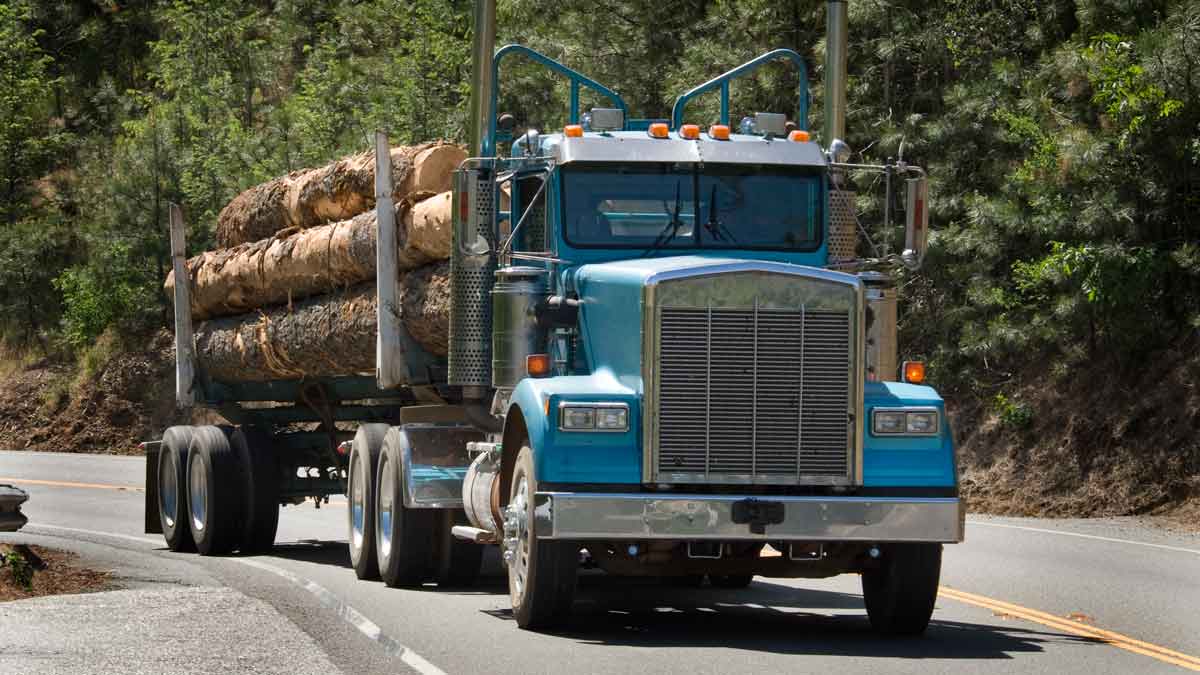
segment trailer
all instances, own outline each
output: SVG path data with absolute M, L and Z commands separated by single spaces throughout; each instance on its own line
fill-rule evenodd
M 173 427 L 147 453 L 147 531 L 161 531 L 172 550 L 267 552 L 273 544 L 280 506 L 347 495 L 347 542 L 356 575 L 397 586 L 470 584 L 478 574 L 483 546 L 498 546 L 505 563 L 514 615 L 521 628 L 550 628 L 570 613 L 579 567 L 730 588 L 746 587 L 755 575 L 806 578 L 860 572 L 867 614 L 876 630 L 894 635 L 923 633 L 936 600 L 943 544 L 963 541 L 965 508 L 959 498 L 954 445 L 943 399 L 925 383 L 922 363 L 900 361 L 896 335 L 896 271 L 921 265 L 928 231 L 927 185 L 923 170 L 899 160 L 878 166 L 851 164 L 844 141 L 846 3 L 830 0 L 825 121 L 820 142 L 808 128 L 808 81 L 803 58 L 790 49 L 772 51 L 679 95 L 669 120 L 633 119 L 618 92 L 525 46 L 494 47 L 494 1 L 476 3 L 471 156 L 455 173 L 449 355 L 442 360 L 407 342 L 400 324 L 387 140 L 377 137 L 377 342 L 375 375 L 244 382 L 213 380 L 195 362 L 186 283 L 175 283 L 178 401 L 218 412 L 231 426 Z M 514 56 L 540 64 L 569 83 L 568 125 L 547 134 L 496 109 L 501 64 Z M 849 171 L 878 171 L 886 181 L 889 226 L 894 187 L 904 200 L 905 245 L 898 254 L 862 256 Z M 732 123 L 730 83 L 778 61 L 794 64 L 799 80 L 795 111 L 750 113 Z M 705 126 L 690 122 L 689 105 L 705 93 L 720 96 L 720 115 Z M 175 279 L 186 279 L 182 219 L 171 211 Z M 584 90 L 608 104 L 583 112 L 579 101 Z

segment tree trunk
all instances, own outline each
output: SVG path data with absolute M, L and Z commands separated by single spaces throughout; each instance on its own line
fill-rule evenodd
M 228 248 L 270 237 L 280 231 L 293 227 L 307 228 L 351 218 L 374 207 L 374 152 L 364 152 L 316 169 L 301 170 L 246 190 L 233 199 L 219 214 L 216 229 L 216 240 L 219 248 Z M 392 194 L 396 201 L 418 192 L 442 192 L 450 189 L 453 171 L 467 155 L 460 146 L 444 143 L 429 144 L 392 148 L 391 153 L 395 188 Z
M 197 320 L 239 314 L 277 304 L 294 301 L 374 279 L 376 271 L 376 211 L 370 210 L 351 219 L 300 231 L 286 230 L 271 238 L 223 250 L 207 252 L 188 260 L 192 317 Z M 400 269 L 406 270 L 449 257 L 451 241 L 451 194 L 447 192 L 415 203 L 407 199 L 398 204 L 396 216 Z M 167 296 L 173 297 L 175 279 L 172 271 L 164 286 Z
M 367 374 L 374 373 L 377 327 L 374 283 L 367 283 L 271 310 L 208 321 L 200 324 L 196 331 L 196 358 L 208 377 L 221 382 L 258 381 Z M 401 311 L 404 327 L 419 346 L 434 355 L 446 355 L 450 300 L 448 263 L 440 263 L 409 273 L 402 281 Z

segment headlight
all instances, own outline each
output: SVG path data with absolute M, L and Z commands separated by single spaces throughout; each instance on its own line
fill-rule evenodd
M 603 403 L 601 404 L 561 404 L 560 409 L 560 418 L 559 429 L 565 431 L 594 431 L 617 432 L 627 431 L 629 427 L 629 412 L 628 405 L 623 403 Z
M 872 413 L 872 433 L 877 435 L 916 436 L 932 436 L 939 434 L 939 412 L 932 408 L 893 408 L 887 409 L 875 408 Z

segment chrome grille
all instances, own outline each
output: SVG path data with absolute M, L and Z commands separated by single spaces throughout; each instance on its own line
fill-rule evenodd
M 846 478 L 849 470 L 851 391 L 851 320 L 845 311 L 663 307 L 660 313 L 657 436 L 657 471 L 661 479 L 683 482 L 714 482 L 735 477 L 741 481 L 773 483 L 818 482 Z

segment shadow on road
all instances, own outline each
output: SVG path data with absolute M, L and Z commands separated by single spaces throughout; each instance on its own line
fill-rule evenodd
M 1044 651 L 1049 644 L 1097 642 L 1090 639 L 1010 625 L 977 624 L 937 619 L 937 613 L 923 639 L 889 639 L 874 634 L 866 617 L 861 595 L 797 588 L 758 580 L 745 590 L 681 589 L 635 583 L 620 579 L 598 578 L 582 582 L 569 625 L 551 634 L 588 644 L 662 648 L 730 648 L 781 654 L 924 659 L 1011 659 L 1013 654 Z M 511 610 L 484 612 L 498 618 L 512 620 Z

